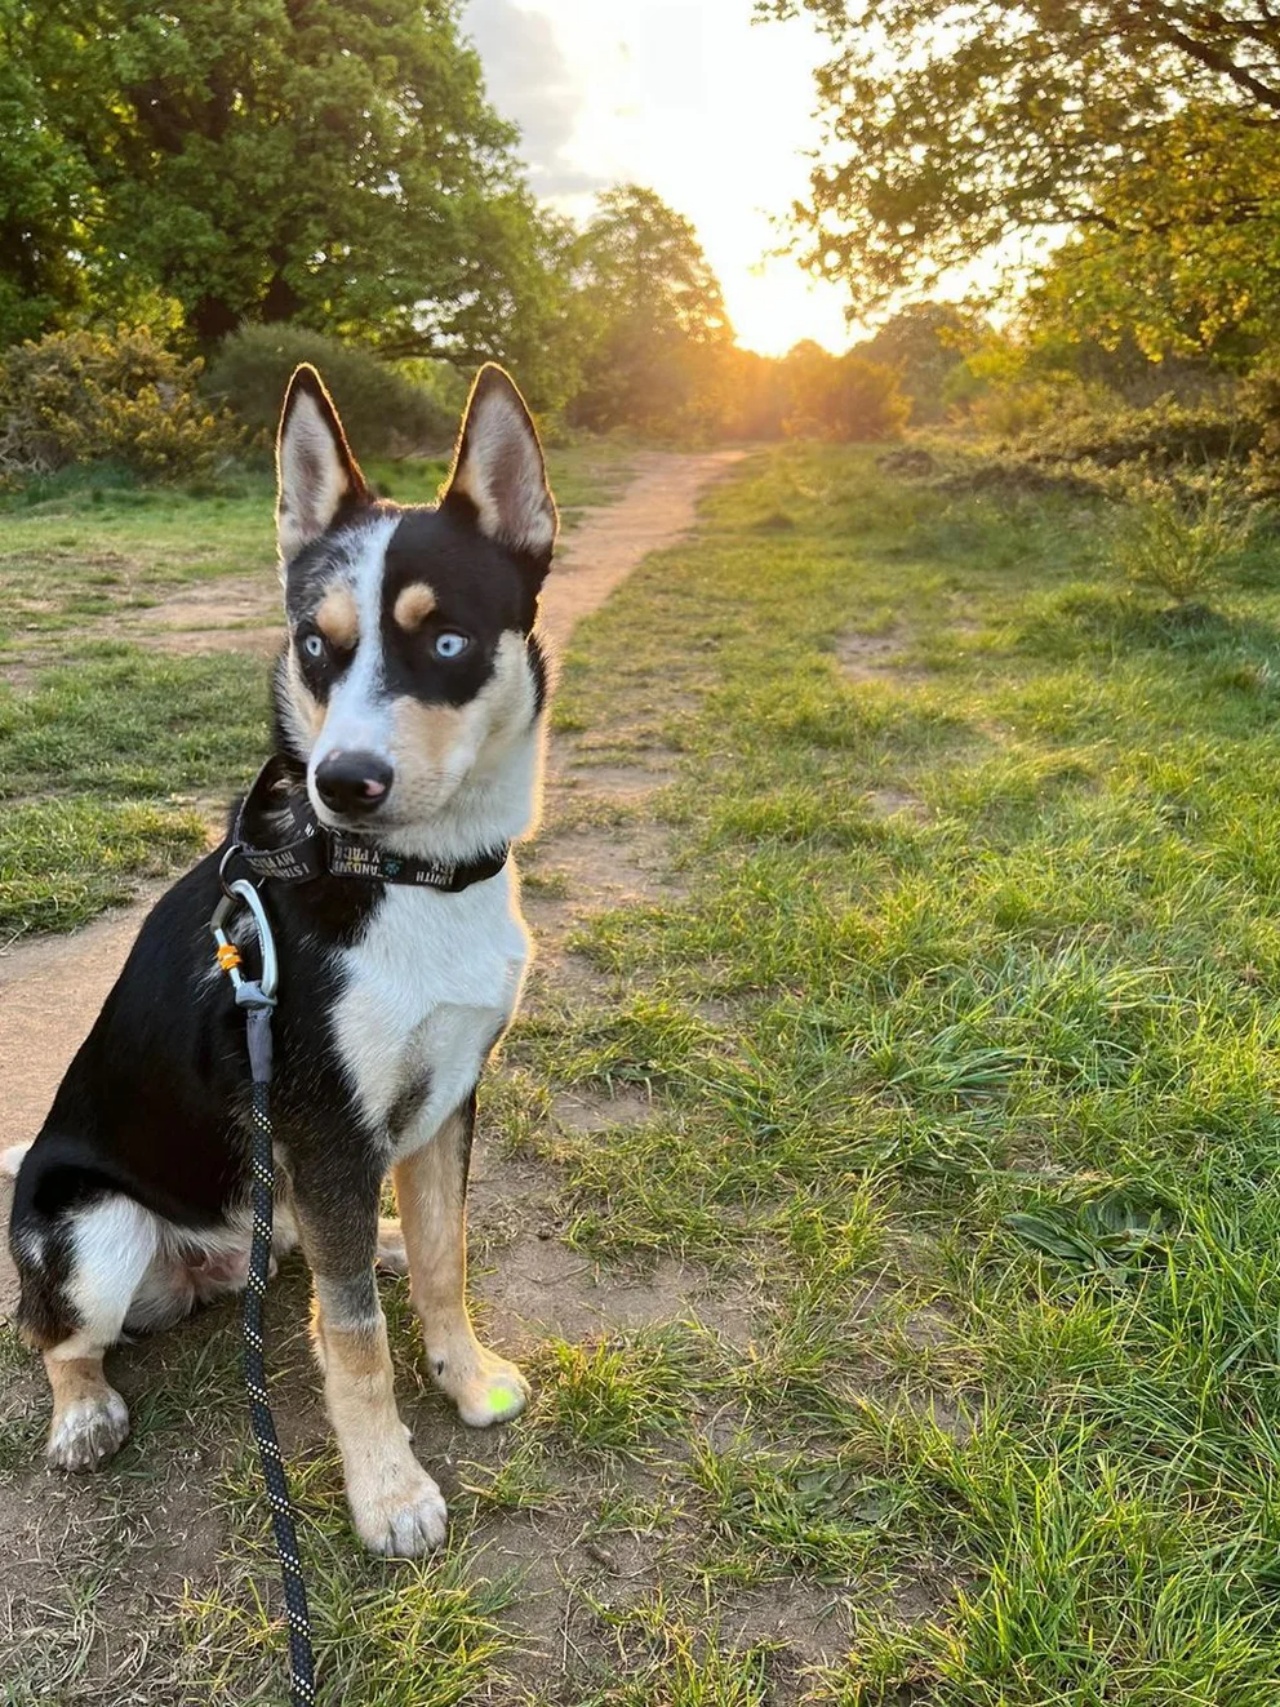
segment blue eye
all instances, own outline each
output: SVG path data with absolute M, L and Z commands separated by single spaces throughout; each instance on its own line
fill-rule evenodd
M 467 636 L 455 631 L 443 631 L 434 638 L 433 651 L 437 657 L 446 660 L 456 659 L 468 649 L 471 640 Z
M 325 644 L 321 636 L 317 634 L 311 634 L 303 641 L 303 647 L 308 656 L 314 659 L 321 659 L 325 654 Z

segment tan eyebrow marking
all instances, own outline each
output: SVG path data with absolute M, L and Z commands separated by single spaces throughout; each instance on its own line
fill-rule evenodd
M 416 582 L 404 588 L 397 598 L 394 609 L 395 622 L 406 631 L 420 626 L 435 610 L 437 601 L 433 590 L 426 583 Z
M 354 596 L 347 588 L 333 588 L 324 598 L 315 612 L 316 625 L 328 640 L 339 649 L 348 650 L 355 648 L 359 633 L 358 610 Z

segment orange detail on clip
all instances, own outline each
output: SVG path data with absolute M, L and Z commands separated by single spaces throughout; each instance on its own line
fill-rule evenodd
M 240 951 L 233 943 L 225 943 L 217 946 L 216 952 L 219 965 L 223 971 L 228 972 L 239 967 L 242 963 Z

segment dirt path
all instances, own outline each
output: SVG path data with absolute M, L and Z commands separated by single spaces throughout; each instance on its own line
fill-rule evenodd
M 143 917 L 161 889 L 151 886 L 133 906 L 108 915 L 72 936 L 21 945 L 0 956 L 0 1106 L 6 1113 L 0 1148 L 28 1141 L 36 1132 L 64 1071 L 116 977 Z M 699 492 L 738 460 L 739 452 L 724 451 L 695 456 L 650 452 L 640 457 L 632 483 L 617 503 L 587 512 L 580 526 L 566 538 L 543 600 L 543 622 L 557 650 L 563 650 L 577 621 L 594 611 L 646 554 L 673 544 L 693 526 Z M 236 587 L 190 589 L 144 614 L 150 640 L 181 650 L 223 648 L 224 641 L 267 653 L 278 644 L 278 629 L 271 620 L 276 596 L 269 576 L 251 591 Z M 0 1246 L 0 1316 L 13 1304 L 13 1279 L 7 1254 Z M 238 626 L 223 634 L 216 631 L 219 609 L 230 609 Z M 550 785 L 564 787 L 563 766 L 552 753 Z M 0 1185 L 0 1222 L 7 1225 L 8 1185 Z M 624 858 L 600 898 L 605 900 L 627 866 Z

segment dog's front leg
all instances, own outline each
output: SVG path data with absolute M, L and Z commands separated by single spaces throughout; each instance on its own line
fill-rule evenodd
M 473 1331 L 466 1303 L 466 1242 L 465 1197 L 475 1113 L 475 1096 L 447 1118 L 437 1134 L 394 1167 L 393 1174 L 410 1273 L 411 1298 L 422 1323 L 429 1367 L 433 1380 L 457 1406 L 462 1422 L 477 1428 L 512 1419 L 525 1407 L 530 1387 L 517 1366 L 482 1346 Z
M 324 1375 L 326 1404 L 342 1454 L 348 1498 L 356 1531 L 367 1547 L 384 1555 L 414 1557 L 442 1544 L 446 1531 L 446 1507 L 437 1485 L 416 1460 L 397 1409 L 386 1325 L 376 1289 L 374 1270 L 378 1236 L 377 1198 L 364 1205 L 328 1191 L 320 1208 L 294 1186 L 300 1234 L 314 1277 L 313 1337 Z

